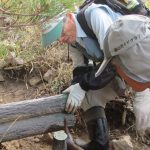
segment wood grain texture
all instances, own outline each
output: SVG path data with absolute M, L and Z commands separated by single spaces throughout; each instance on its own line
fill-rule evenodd
M 60 130 L 64 128 L 64 119 L 65 117 L 67 121 L 67 125 L 71 127 L 72 126 L 74 126 L 75 120 L 74 116 L 70 114 L 60 113 L 55 113 L 57 114 L 53 114 L 39 117 L 30 118 L 28 119 L 11 122 L 4 123 L 0 125 L 0 142 L 3 142 L 12 140 L 19 139 L 31 136 L 36 135 L 47 133 L 53 131 L 55 131 Z
M 40 98 L 39 99 L 25 100 L 24 101 L 16 102 L 5 104 L 1 104 L 0 107 L 0 123 L 5 123 L 7 122 L 16 120 L 17 118 L 22 119 L 32 118 L 33 117 L 40 116 L 48 114 L 52 114 L 60 112 L 63 112 L 64 110 L 65 105 L 67 97 L 67 96 L 62 94 L 60 95 L 53 96 Z
M 0 107 L 0 142 L 3 142 L 23 138 L 40 134 L 48 133 L 49 132 L 59 130 L 64 128 L 64 118 L 66 118 L 68 127 L 69 126 L 74 126 L 75 120 L 75 119 L 74 115 L 66 113 L 64 110 L 67 98 L 67 95 L 65 95 L 61 94 L 61 95 L 39 98 L 40 99 L 27 100 L 5 104 L 1 104 Z
M 52 149 L 53 150 L 67 150 L 67 141 L 66 143 L 67 138 L 67 134 L 62 130 L 60 131 L 54 132 L 53 140 Z

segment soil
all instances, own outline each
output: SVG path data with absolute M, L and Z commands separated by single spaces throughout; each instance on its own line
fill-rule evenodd
M 48 93 L 44 93 L 44 94 L 39 93 L 39 87 L 43 86 L 42 85 L 42 82 L 40 85 L 32 87 L 31 86 L 27 86 L 23 81 L 11 79 L 5 79 L 5 81 L 4 82 L 0 82 L 0 102 L 1 104 L 15 102 L 23 100 L 31 99 L 35 98 L 40 97 L 47 94 Z M 43 135 L 37 135 L 39 136 L 30 137 L 18 140 L 2 143 L 1 148 L 3 150 L 51 150 L 51 144 L 49 140 L 43 138 Z M 127 134 L 129 134 L 131 136 L 133 145 L 135 150 L 150 150 L 150 147 L 149 149 L 148 145 L 144 144 L 140 141 L 136 139 L 136 136 L 134 128 L 130 123 L 126 126 L 122 127 L 120 124 L 119 119 L 117 119 L 115 118 L 119 118 L 115 116 L 119 113 L 117 111 L 115 112 L 114 110 L 114 113 L 110 119 L 108 116 L 109 124 L 111 124 L 112 125 L 110 129 L 111 129 L 110 136 L 111 139 L 118 139 L 120 135 L 121 136 Z M 79 137 L 85 140 L 86 141 L 88 141 L 86 130 L 81 126 L 74 128 L 74 131 L 73 131 L 76 139 L 79 140 Z M 108 109 L 107 114 L 110 111 L 109 106 L 106 108 Z M 114 121 L 115 119 L 118 120 L 119 121 Z
M 37 88 L 35 87 L 28 87 L 28 90 L 24 82 L 15 80 L 8 80 L 8 79 L 4 82 L 0 83 L 0 103 L 8 103 L 15 102 L 23 100 L 32 99 L 37 97 Z M 6 142 L 1 145 L 5 146 L 1 149 L 12 150 L 50 150 L 50 145 L 45 143 L 40 142 L 40 140 L 41 136 L 34 136 L 36 137 L 31 137 L 22 139 L 9 142 Z

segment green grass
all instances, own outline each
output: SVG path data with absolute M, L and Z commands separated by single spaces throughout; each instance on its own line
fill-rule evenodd
M 20 56 L 28 60 L 34 59 L 36 53 L 41 49 L 40 44 L 40 31 L 35 26 L 23 27 L 19 28 L 19 25 L 24 24 L 32 24 L 39 25 L 41 19 L 45 19 L 50 17 L 50 18 L 67 9 L 71 11 L 75 11 L 74 5 L 79 5 L 84 1 L 82 0 L 29 0 L 25 1 L 19 0 L 0 0 L 0 8 L 1 8 L 6 11 L 6 13 L 4 12 L 3 16 L 6 17 L 8 26 L 12 24 L 18 26 L 12 30 L 7 30 L 7 25 L 3 25 L 2 27 L 6 27 L 6 31 L 5 29 L 0 31 L 0 58 L 4 58 L 7 55 L 8 51 L 14 51 L 18 57 L 19 54 Z M 39 16 L 33 16 L 30 14 L 38 14 L 39 12 Z
M 6 57 L 8 53 L 7 47 L 5 45 L 1 44 L 0 45 L 0 59 L 2 59 Z

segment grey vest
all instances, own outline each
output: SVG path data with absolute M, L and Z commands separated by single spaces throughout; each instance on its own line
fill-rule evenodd
M 84 38 L 82 38 L 83 44 L 84 42 L 85 49 L 83 49 L 81 50 L 86 57 L 94 61 L 101 61 L 103 58 L 103 52 L 100 47 L 101 47 L 98 42 L 98 41 L 88 37 Z M 92 29 L 91 24 L 91 15 L 92 11 L 96 8 L 101 8 L 107 11 L 108 13 L 109 14 L 110 14 L 112 20 L 114 21 L 118 18 L 117 17 L 119 14 L 114 13 L 107 5 L 95 4 L 96 5 L 92 5 L 87 8 L 84 13 L 85 17 L 86 20 L 89 27 L 90 28 Z
M 96 62 L 102 61 L 103 59 L 103 52 L 100 48 L 100 46 L 97 40 L 93 39 L 89 37 L 84 37 L 86 38 L 82 38 L 82 40 L 84 44 L 85 48 L 78 44 L 76 44 L 77 48 L 81 50 L 81 51 L 84 55 L 87 58 L 92 60 Z M 91 8 L 86 10 L 85 13 L 85 17 L 88 25 L 91 29 L 91 14 L 92 10 L 96 7 L 92 7 Z M 99 6 L 95 6 L 97 7 Z

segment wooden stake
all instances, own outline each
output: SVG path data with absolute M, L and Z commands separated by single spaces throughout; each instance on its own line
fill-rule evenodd
M 54 136 L 52 137 L 54 137 L 53 141 L 52 150 L 67 150 L 67 142 L 66 144 L 67 135 L 64 130 L 59 130 L 61 131 L 54 132 Z

